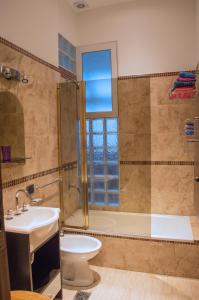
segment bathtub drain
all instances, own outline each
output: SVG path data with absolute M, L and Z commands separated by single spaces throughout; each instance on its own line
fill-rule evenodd
M 78 292 L 77 292 L 74 298 L 74 300 L 85 300 L 89 299 L 89 298 L 91 294 L 91 293 L 80 291 Z

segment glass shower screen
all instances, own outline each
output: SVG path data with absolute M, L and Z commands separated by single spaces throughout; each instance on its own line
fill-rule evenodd
M 88 229 L 87 188 L 87 173 L 86 150 L 86 137 L 85 100 L 84 93 L 85 95 L 84 82 L 79 83 L 70 81 L 72 82 L 66 82 L 59 84 L 58 91 L 59 133 L 59 163 L 61 171 L 62 181 L 60 195 L 61 201 L 62 223 L 63 226 Z

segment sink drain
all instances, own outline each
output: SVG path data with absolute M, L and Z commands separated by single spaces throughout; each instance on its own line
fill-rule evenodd
M 79 291 L 80 292 L 77 292 L 73 300 L 85 300 L 89 299 L 89 298 L 91 294 L 91 293 Z

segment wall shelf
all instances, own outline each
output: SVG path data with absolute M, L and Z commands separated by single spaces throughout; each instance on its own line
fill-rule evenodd
M 24 157 L 22 158 L 12 158 L 10 162 L 5 162 L 1 160 L 0 161 L 1 165 L 4 166 L 13 166 L 21 164 L 23 164 L 27 161 L 25 160 L 31 159 L 31 157 Z

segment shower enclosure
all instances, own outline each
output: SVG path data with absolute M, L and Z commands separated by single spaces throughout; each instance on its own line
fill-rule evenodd
M 88 82 L 66 82 L 60 84 L 58 88 L 59 134 L 59 163 L 61 167 L 60 175 L 63 177 L 60 193 L 62 217 L 62 225 L 74 229 L 81 229 L 138 235 L 150 236 L 151 226 L 151 219 L 149 214 L 150 208 L 150 197 L 148 195 L 142 204 L 142 216 L 138 214 L 129 200 L 128 187 L 125 186 L 124 181 L 131 175 L 128 170 L 122 170 L 123 166 L 129 167 L 125 161 L 121 162 L 121 154 L 124 155 L 119 146 L 119 121 L 117 109 L 112 113 L 93 113 L 87 112 L 85 92 L 85 87 Z M 146 196 L 149 191 L 150 173 L 150 166 L 146 165 L 142 171 L 141 177 L 147 178 L 142 188 Z M 117 79 L 112 79 L 112 86 L 117 88 Z M 114 96 L 117 101 L 117 92 Z
M 130 78 L 112 79 L 112 85 L 118 86 L 116 95 L 118 106 L 118 113 L 104 114 L 100 112 L 93 114 L 88 111 L 88 101 L 86 93 L 86 86 L 90 82 L 65 82 L 60 84 L 58 90 L 59 132 L 59 154 L 60 172 L 63 179 L 60 191 L 62 218 L 62 225 L 73 230 L 83 230 L 113 234 L 131 235 L 152 238 L 192 241 L 194 237 L 193 227 L 197 222 L 196 217 L 199 212 L 199 207 L 197 199 L 198 191 L 198 182 L 193 178 L 198 177 L 197 150 L 198 144 L 187 141 L 183 131 L 185 119 L 196 117 L 198 109 L 196 99 L 182 100 L 169 100 L 168 91 L 175 77 L 171 75 L 157 78 Z

